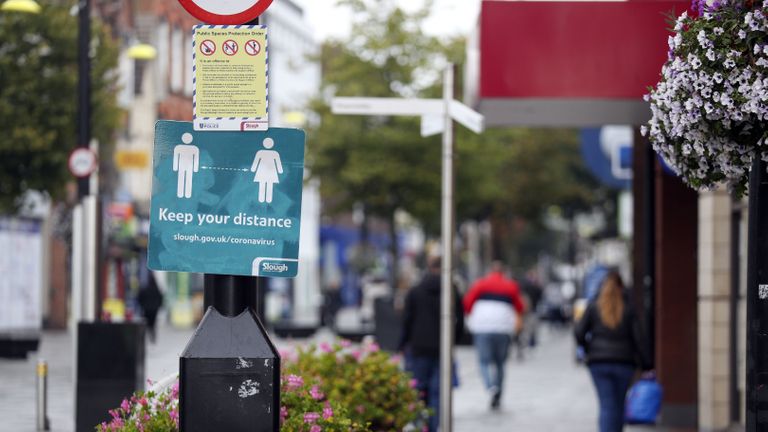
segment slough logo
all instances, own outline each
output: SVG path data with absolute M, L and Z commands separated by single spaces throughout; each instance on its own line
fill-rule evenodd
M 278 264 L 268 263 L 270 262 L 266 262 L 262 263 L 262 272 L 279 273 L 287 272 L 288 271 L 288 267 L 287 265 L 282 263 Z

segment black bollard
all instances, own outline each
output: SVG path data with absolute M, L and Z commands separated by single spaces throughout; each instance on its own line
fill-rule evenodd
M 248 432 L 268 432 L 279 431 L 280 383 L 280 359 L 277 351 L 256 314 L 257 302 L 258 279 L 254 277 L 205 275 L 205 303 L 207 312 L 180 358 L 180 431 L 185 432 L 209 431 Z

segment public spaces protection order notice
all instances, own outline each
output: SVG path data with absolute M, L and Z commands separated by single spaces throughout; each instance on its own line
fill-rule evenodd
M 226 131 L 262 131 L 268 129 L 268 80 L 267 27 L 259 25 L 242 25 L 238 26 L 216 25 L 199 25 L 194 27 L 193 34 L 194 130 L 199 131 L 207 130 Z
M 148 255 L 149 267 L 154 270 L 276 277 L 296 277 L 298 268 L 301 204 L 304 169 L 305 133 L 300 129 L 272 128 L 264 132 L 224 132 L 194 131 L 190 122 L 159 121 L 156 125 Z

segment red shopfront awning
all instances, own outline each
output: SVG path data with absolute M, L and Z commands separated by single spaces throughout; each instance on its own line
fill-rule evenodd
M 478 32 L 469 48 L 470 94 L 489 125 L 595 126 L 605 124 L 642 124 L 651 116 L 648 106 L 642 99 L 648 87 L 656 83 L 667 54 L 668 22 L 666 14 L 673 11 L 678 14 L 689 7 L 689 1 L 632 1 L 568 2 L 484 0 L 481 7 Z

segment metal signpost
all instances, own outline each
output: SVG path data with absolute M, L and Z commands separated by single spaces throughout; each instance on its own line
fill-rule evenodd
M 280 358 L 257 314 L 262 276 L 294 277 L 297 270 L 304 144 L 303 131 L 286 129 L 268 129 L 266 28 L 257 21 L 273 0 L 178 0 L 188 12 L 208 25 L 195 27 L 193 72 L 195 86 L 194 123 L 158 122 L 156 133 L 149 259 L 151 268 L 204 273 L 205 316 L 180 358 L 180 431 L 279 431 Z
M 457 121 L 476 133 L 481 133 L 484 129 L 484 117 L 460 102 L 453 100 L 453 66 L 449 64 L 444 73 L 443 99 L 409 99 L 341 97 L 334 98 L 332 102 L 332 112 L 336 114 L 363 115 L 383 115 L 422 116 L 422 136 L 428 136 L 442 132 L 442 247 L 441 296 L 440 393 L 440 431 L 450 432 L 452 428 L 452 360 L 454 337 L 453 333 L 454 317 L 453 306 L 454 302 L 452 286 L 454 220 L 453 179 L 453 135 L 452 120 Z

